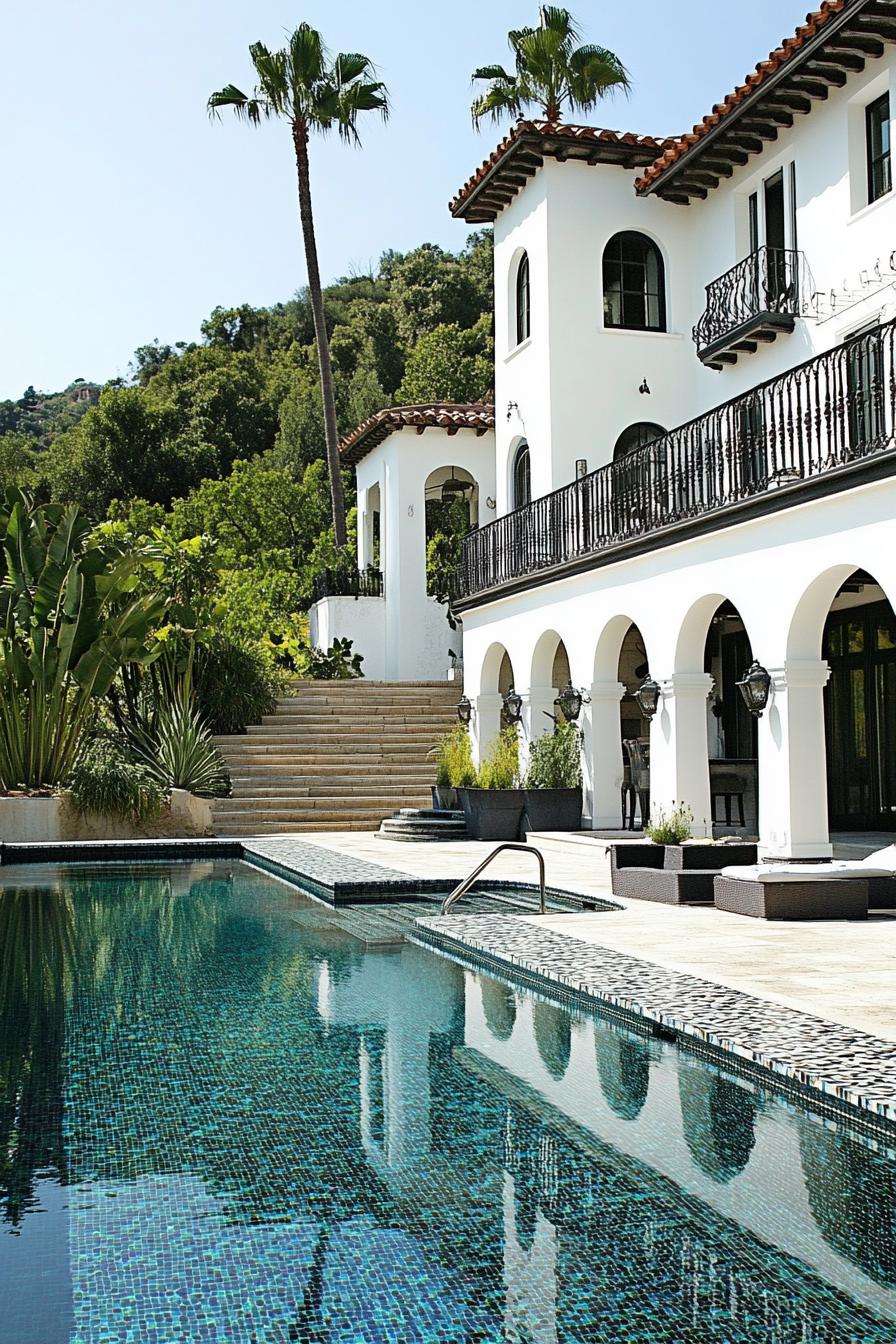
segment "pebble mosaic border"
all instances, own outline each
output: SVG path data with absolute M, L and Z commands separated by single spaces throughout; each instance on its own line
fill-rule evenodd
M 473 955 L 478 963 L 484 958 L 496 969 L 561 992 L 584 1006 L 614 1008 L 625 1015 L 724 1055 L 828 1099 L 838 1106 L 854 1108 L 874 1119 L 896 1124 L 896 1045 L 860 1031 L 565 935 L 512 917 L 474 915 L 419 917 L 415 924 L 421 941 L 432 947 Z

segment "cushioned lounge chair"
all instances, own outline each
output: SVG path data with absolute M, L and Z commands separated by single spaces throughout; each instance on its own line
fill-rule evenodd
M 756 865 L 726 867 L 714 881 L 714 905 L 721 910 L 767 919 L 866 919 L 869 908 L 896 908 L 896 845 L 891 845 L 858 862 L 834 861 L 827 863 L 761 863 Z

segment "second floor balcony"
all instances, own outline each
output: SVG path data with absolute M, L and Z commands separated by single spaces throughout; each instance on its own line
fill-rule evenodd
M 814 286 L 803 254 L 795 250 L 762 246 L 706 287 L 706 308 L 692 331 L 699 359 L 709 367 L 717 369 L 736 362 L 740 355 L 755 352 L 760 344 L 774 341 L 779 334 L 793 332 L 797 317 L 805 311 L 804 304 L 810 300 Z
M 714 409 L 620 459 L 471 533 L 463 542 L 457 610 L 508 592 L 516 591 L 777 510 L 896 472 L 896 323 L 890 322 L 851 340 Z

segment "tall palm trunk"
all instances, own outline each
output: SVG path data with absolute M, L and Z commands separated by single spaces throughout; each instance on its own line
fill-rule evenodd
M 304 243 L 309 286 L 318 354 L 335 544 L 341 548 L 346 546 L 345 504 L 342 480 L 332 372 L 314 227 L 311 197 L 307 129 L 300 121 L 292 123 L 298 182 L 299 207 Z

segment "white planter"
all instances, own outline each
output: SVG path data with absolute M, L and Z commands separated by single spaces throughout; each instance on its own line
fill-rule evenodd
M 169 804 L 159 816 L 139 827 L 131 822 L 94 813 L 80 813 L 66 794 L 49 797 L 0 797 L 0 841 L 11 843 L 43 843 L 59 841 L 202 837 L 212 834 L 211 802 L 182 790 L 172 790 Z

